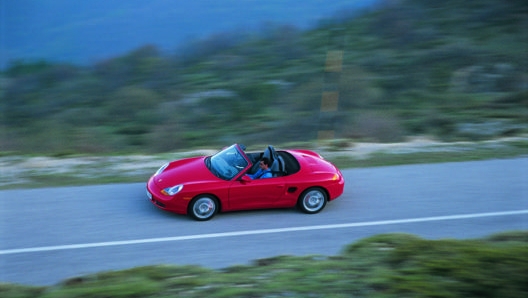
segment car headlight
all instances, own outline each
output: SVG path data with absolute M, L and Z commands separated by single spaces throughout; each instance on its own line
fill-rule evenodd
M 155 176 L 161 173 L 168 167 L 169 163 L 166 163 L 157 170 L 154 175 Z
M 175 186 L 166 188 L 161 191 L 164 194 L 169 196 L 173 196 L 179 192 L 183 189 L 183 185 L 177 185 Z

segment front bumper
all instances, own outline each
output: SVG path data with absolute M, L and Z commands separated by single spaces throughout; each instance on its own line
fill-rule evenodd
M 178 195 L 172 196 L 168 196 L 161 193 L 161 191 L 155 183 L 151 177 L 147 184 L 146 191 L 146 195 L 150 202 L 159 208 L 164 210 L 173 212 L 181 214 L 186 214 L 187 212 L 188 200 L 185 200 Z

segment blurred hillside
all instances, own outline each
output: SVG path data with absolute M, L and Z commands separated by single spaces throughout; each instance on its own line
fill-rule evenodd
M 524 1 L 477 0 L 432 2 L 415 0 L 386 1 L 378 10 L 354 17 L 330 19 L 307 31 L 284 25 L 271 25 L 257 35 L 233 31 L 190 42 L 177 54 L 167 55 L 154 45 L 145 45 L 123 56 L 84 66 L 46 62 L 14 62 L 2 73 L 1 134 L 0 151 L 65 154 L 72 153 L 160 152 L 199 146 L 222 146 L 234 142 L 253 144 L 279 143 L 316 140 L 320 131 L 333 131 L 335 137 L 384 142 L 402 141 L 408 136 L 427 135 L 443 140 L 477 140 L 526 133 L 528 129 L 528 4 Z M 322 93 L 329 90 L 339 92 L 337 112 L 321 111 Z M 340 72 L 324 71 L 328 54 L 343 52 Z
M 1 25 L 0 30 L 0 69 L 6 68 L 7 62 L 16 59 L 41 59 L 87 65 L 99 60 L 124 54 L 135 48 L 148 44 L 154 44 L 162 51 L 167 53 L 192 39 L 200 39 L 214 33 L 234 30 L 250 32 L 257 31 L 267 23 L 290 24 L 306 29 L 316 25 L 319 20 L 329 17 L 332 13 L 347 14 L 373 6 L 379 0 L 268 0 L 264 1 L 254 0 L 195 0 L 191 1 L 143 0 L 100 0 L 82 1 L 60 0 L 17 0 L 0 2 Z

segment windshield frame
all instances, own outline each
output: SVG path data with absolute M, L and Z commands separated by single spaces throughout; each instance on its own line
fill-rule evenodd
M 247 156 L 238 144 L 234 144 L 205 159 L 205 163 L 207 167 L 213 174 L 221 179 L 228 181 L 237 178 L 241 173 L 245 173 L 248 168 L 251 167 L 251 162 Z

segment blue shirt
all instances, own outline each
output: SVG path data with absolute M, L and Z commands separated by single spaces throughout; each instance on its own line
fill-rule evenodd
M 248 176 L 252 179 L 267 178 L 271 178 L 272 176 L 272 174 L 270 170 L 263 170 L 260 168 L 253 174 L 248 174 Z

